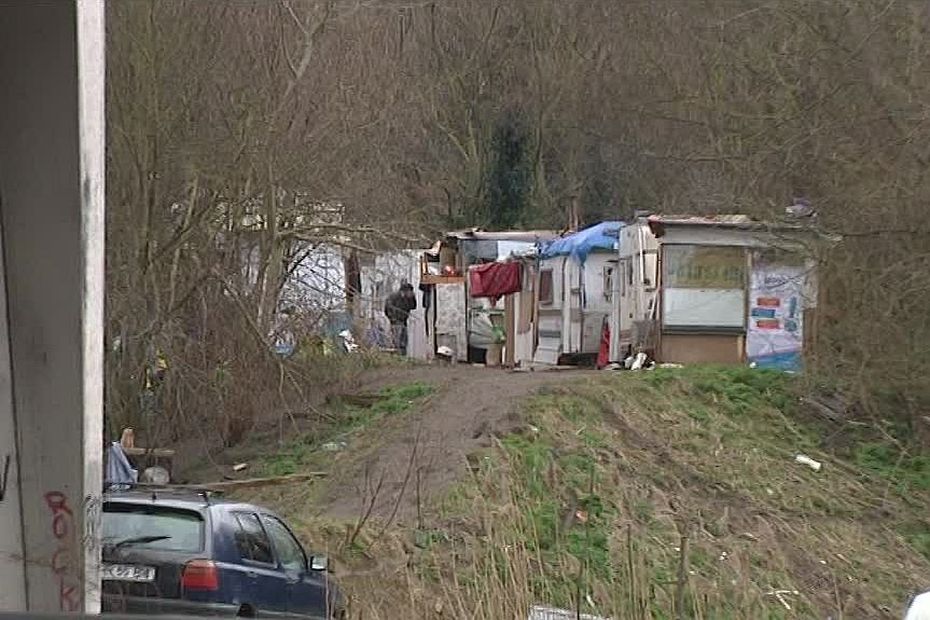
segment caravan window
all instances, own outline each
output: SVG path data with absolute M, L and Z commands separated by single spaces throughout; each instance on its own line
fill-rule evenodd
M 745 328 L 747 257 L 743 247 L 686 245 L 665 245 L 663 249 L 663 322 L 666 327 L 687 328 L 719 328 L 741 330 Z
M 628 259 L 621 259 L 619 267 L 620 271 L 619 277 L 620 281 L 620 291 L 621 297 L 626 297 L 628 293 L 628 288 L 631 276 L 629 261 Z
M 685 245 L 666 245 L 664 252 L 664 284 L 667 288 L 710 289 L 724 290 L 733 289 L 742 289 L 746 283 L 747 261 L 745 251 L 742 247 Z
M 544 269 L 540 271 L 539 300 L 540 304 L 549 305 L 553 303 L 553 269 Z
M 603 272 L 603 293 L 605 301 L 610 301 L 612 298 L 614 275 L 614 267 L 610 266 L 605 266 Z

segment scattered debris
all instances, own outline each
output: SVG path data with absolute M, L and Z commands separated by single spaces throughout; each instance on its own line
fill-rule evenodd
M 822 463 L 813 459 L 805 454 L 799 454 L 795 456 L 795 461 L 800 464 L 805 465 L 809 467 L 814 471 L 819 472 L 822 468 Z
M 674 363 L 662 363 L 657 365 L 659 368 L 668 369 L 680 369 L 684 368 L 684 364 Z
M 795 590 L 774 590 L 767 593 L 769 596 L 773 596 L 784 606 L 787 611 L 791 611 L 792 608 L 785 598 L 786 595 L 800 596 L 800 592 Z
M 819 395 L 800 397 L 799 402 L 813 412 L 821 416 L 834 423 L 840 423 L 849 418 L 852 407 L 849 401 L 839 394 L 830 394 L 826 395 Z
M 640 351 L 635 357 L 629 369 L 635 371 L 644 369 L 648 359 L 648 356 L 644 353 Z
M 239 463 L 234 465 L 232 469 L 233 469 L 234 472 L 241 472 L 247 469 L 248 469 L 249 465 L 248 463 Z
M 802 197 L 794 198 L 794 199 L 791 205 L 785 208 L 786 215 L 790 218 L 796 219 L 807 218 L 815 220 L 817 216 L 817 212 L 811 205 L 808 199 Z
M 353 335 L 350 330 L 344 330 L 338 333 L 343 342 L 343 346 L 346 352 L 351 353 L 358 351 L 359 346 L 355 340 Z
M 140 482 L 145 483 L 161 485 L 167 485 L 170 481 L 170 475 L 167 469 L 159 466 L 152 466 L 143 470 L 143 471 L 140 477 Z
M 610 620 L 607 618 L 586 614 L 579 614 L 575 611 L 554 608 L 536 605 L 529 610 L 528 620 Z
M 344 441 L 340 441 L 336 442 L 327 442 L 321 445 L 321 450 L 325 452 L 334 452 L 341 451 L 347 448 L 347 443 Z

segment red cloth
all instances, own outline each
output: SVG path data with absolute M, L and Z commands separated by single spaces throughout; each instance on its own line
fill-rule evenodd
M 609 323 L 605 321 L 602 332 L 602 337 L 596 363 L 596 367 L 599 369 L 605 368 L 609 363 L 610 331 Z
M 474 266 L 469 269 L 470 296 L 475 297 L 489 297 L 495 305 L 497 301 L 502 296 L 520 291 L 522 286 L 521 279 L 521 269 L 519 263 L 499 263 L 495 262 Z

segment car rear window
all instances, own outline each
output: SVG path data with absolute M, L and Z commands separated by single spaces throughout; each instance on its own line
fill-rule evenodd
M 102 534 L 104 544 L 110 545 L 175 551 L 196 552 L 204 549 L 204 523 L 202 515 L 195 511 L 144 505 L 106 503 L 102 517 Z

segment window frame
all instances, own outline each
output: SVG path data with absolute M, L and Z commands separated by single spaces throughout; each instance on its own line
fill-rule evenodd
M 554 269 L 550 267 L 540 269 L 539 274 L 539 304 L 549 306 L 553 305 L 555 296 L 554 293 Z M 548 290 L 543 284 L 546 277 L 548 278 Z M 544 291 L 548 291 L 548 294 L 544 296 Z
M 260 514 L 262 525 L 267 533 L 274 550 L 278 567 L 287 572 L 303 574 L 309 570 L 309 558 L 306 551 L 303 546 L 284 521 L 274 515 L 266 514 Z M 275 523 L 280 526 L 297 548 L 303 561 L 302 566 L 297 570 L 290 568 L 283 563 L 282 558 L 275 535 L 269 525 Z
M 746 246 L 736 245 L 703 244 L 693 243 L 676 243 L 672 244 L 663 244 L 662 267 L 662 277 L 663 287 L 667 289 L 728 290 L 746 289 L 748 281 L 749 269 Z M 696 262 L 698 268 L 704 267 L 695 258 L 701 254 L 714 254 L 732 254 L 730 260 L 733 264 L 724 266 L 720 272 L 707 277 L 706 281 L 700 282 L 701 272 L 689 273 L 686 279 L 670 271 L 675 263 Z M 730 270 L 736 270 L 737 278 L 732 278 L 727 275 Z M 672 258 L 677 252 L 682 252 L 684 256 Z
M 196 510 L 155 505 L 144 505 L 132 502 L 108 501 L 104 503 L 101 518 L 101 533 L 105 534 L 103 522 L 108 514 L 124 514 L 154 516 L 173 516 L 197 523 L 199 532 L 199 545 L 197 549 L 160 545 L 158 541 L 152 543 L 138 543 L 137 548 L 141 550 L 159 552 L 200 553 L 207 549 L 208 536 L 207 527 L 207 520 L 203 514 Z M 173 537 L 165 540 L 168 545 L 172 545 L 172 540 L 177 541 L 181 539 Z
M 240 561 L 252 565 L 264 567 L 276 567 L 278 563 L 275 556 L 275 550 L 270 536 L 261 520 L 259 514 L 253 512 L 237 511 L 232 513 L 238 528 L 234 534 L 233 539 Z M 265 562 L 251 558 L 243 557 L 236 535 L 241 531 L 245 532 L 239 517 L 249 517 L 254 518 L 261 532 L 265 537 L 268 544 L 268 549 L 271 556 L 271 562 Z
M 608 264 L 603 267 L 602 277 L 603 279 L 603 296 L 605 301 L 610 302 L 612 301 L 613 293 L 613 281 L 616 276 L 617 268 L 614 264 Z
M 748 249 L 741 245 L 693 243 L 667 243 L 662 245 L 658 263 L 662 285 L 661 304 L 661 324 L 664 331 L 671 333 L 714 333 L 745 334 L 747 329 L 749 270 Z M 726 296 L 732 297 L 732 303 L 714 310 L 713 318 L 699 319 L 696 312 L 690 311 L 694 320 L 686 322 L 679 321 L 680 307 L 673 316 L 670 312 L 670 306 L 679 304 L 684 296 L 690 297 L 689 306 L 706 309 L 711 307 L 711 299 L 715 302 Z M 706 258 L 693 260 L 702 253 L 718 253 L 726 257 L 708 273 L 705 268 L 709 263 Z M 673 264 L 686 266 L 684 277 L 671 271 Z M 683 252 L 682 256 L 669 256 L 677 252 Z

